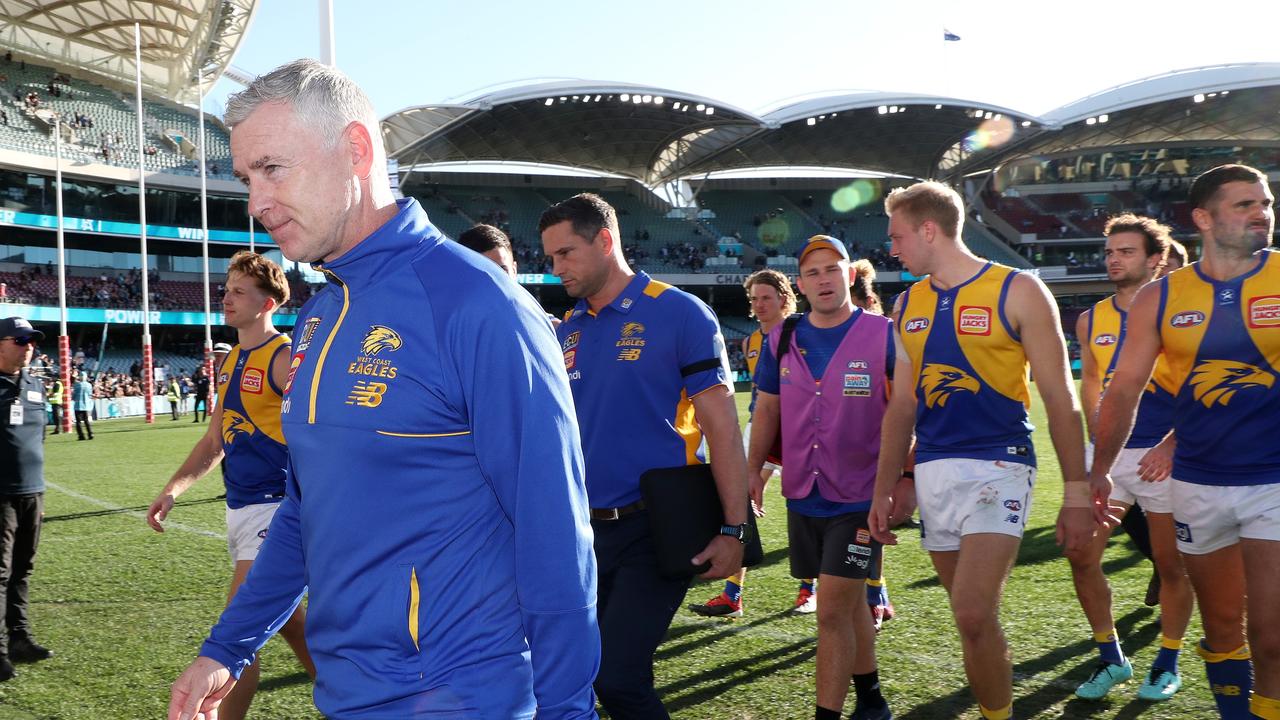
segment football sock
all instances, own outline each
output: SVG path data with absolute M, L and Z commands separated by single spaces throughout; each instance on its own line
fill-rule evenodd
M 821 706 L 816 706 L 814 717 L 814 720 L 840 720 L 840 711 L 828 709 Z
M 815 578 L 809 578 L 807 579 L 802 579 L 800 582 L 800 590 L 806 590 L 811 593 L 815 591 Z
M 876 606 L 888 605 L 888 594 L 887 587 L 882 579 L 873 579 L 867 578 L 866 585 L 867 601 L 869 605 Z
M 882 694 L 878 677 L 878 670 L 863 674 L 854 674 L 852 677 L 858 702 L 870 709 L 877 709 L 883 707 L 887 704 Z
M 743 580 L 740 572 L 728 578 L 725 583 L 723 594 L 730 600 L 735 603 L 739 602 L 741 598 Z
M 982 716 L 986 720 L 1011 720 L 1012 716 L 1012 704 L 1006 705 L 1005 707 L 997 709 L 989 709 L 979 703 L 979 709 Z
M 1227 653 L 1215 653 L 1208 649 L 1202 639 L 1197 650 L 1205 662 L 1206 675 L 1222 720 L 1247 720 L 1251 717 L 1249 700 L 1252 683 L 1252 668 L 1251 657 L 1247 644 Z
M 1250 701 L 1250 710 L 1252 717 L 1264 720 L 1280 720 L 1280 700 L 1262 696 L 1254 693 Z
M 1182 640 L 1163 637 L 1161 645 L 1152 666 L 1175 674 L 1178 674 L 1178 664 L 1180 652 L 1182 645 Z
M 1097 644 L 1101 659 L 1106 662 L 1117 665 L 1123 665 L 1125 660 L 1123 653 L 1117 638 L 1117 633 L 1113 627 L 1110 631 L 1101 633 L 1094 633 L 1094 639 Z

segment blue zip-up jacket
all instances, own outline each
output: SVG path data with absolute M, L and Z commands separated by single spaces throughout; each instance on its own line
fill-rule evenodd
M 405 200 L 394 218 L 348 252 L 322 267 L 331 282 L 302 308 L 293 338 L 292 367 L 281 416 L 291 458 L 285 495 L 252 570 L 200 651 L 237 675 L 309 590 L 306 637 L 318 670 L 314 698 L 319 711 L 332 718 L 531 718 L 595 718 L 593 683 L 601 651 L 595 612 L 596 576 L 579 434 L 561 354 L 545 316 L 528 294 L 485 258 L 446 239 L 433 227 L 416 201 Z

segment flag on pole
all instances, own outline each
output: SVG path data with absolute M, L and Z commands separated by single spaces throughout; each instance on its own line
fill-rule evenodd
M 944 42 L 951 42 L 960 41 L 961 39 L 960 35 L 955 34 L 944 28 Z

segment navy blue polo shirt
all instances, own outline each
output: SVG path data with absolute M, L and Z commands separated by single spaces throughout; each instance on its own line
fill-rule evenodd
M 612 303 L 593 314 L 584 298 L 556 329 L 569 378 L 582 439 L 589 503 L 594 509 L 626 506 L 640 500 L 639 477 L 646 470 L 706 462 L 701 449 L 703 437 L 695 418 L 691 398 L 719 385 L 733 390 L 725 346 L 715 314 L 697 298 L 639 272 Z

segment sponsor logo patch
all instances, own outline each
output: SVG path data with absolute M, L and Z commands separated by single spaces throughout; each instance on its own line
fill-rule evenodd
M 257 538 L 265 540 L 268 533 L 268 528 L 262 528 L 257 534 Z
M 1205 315 L 1203 312 L 1194 310 L 1181 312 L 1174 315 L 1170 318 L 1170 326 L 1174 328 L 1182 328 L 1198 326 L 1205 321 Z
M 385 383 L 367 381 L 357 381 L 350 392 L 345 404 L 362 407 L 373 408 L 379 406 L 388 387 Z
M 1194 543 L 1189 525 L 1185 523 L 1175 521 L 1175 532 L 1177 540 L 1186 543 Z
M 844 375 L 843 396 L 862 397 L 870 396 L 871 380 L 871 376 L 866 373 L 847 373 Z
M 562 350 L 566 351 L 574 349 L 579 343 L 581 331 L 574 331 L 567 336 L 562 344 Z
M 1002 505 L 1007 509 L 1014 512 L 1020 512 L 1022 508 L 1021 502 L 1017 500 L 1014 500 L 1005 500 Z
M 1280 295 L 1253 297 L 1248 300 L 1248 323 L 1250 328 L 1267 328 L 1280 326 Z
M 1015 513 L 1010 513 L 1005 517 L 1005 522 L 1012 524 L 1018 524 L 1020 520 L 1020 516 Z
M 314 337 L 316 331 L 321 321 L 321 317 L 310 317 L 304 323 L 295 345 L 294 352 L 301 352 L 306 350 L 310 345 Z
M 284 390 L 286 394 L 290 391 L 292 385 L 298 368 L 304 358 L 304 353 L 298 353 L 293 356 L 287 378 L 286 384 Z
M 871 542 L 871 536 L 868 529 L 858 529 L 856 532 L 855 539 L 857 543 L 863 544 L 867 544 Z
M 904 323 L 904 330 L 908 333 L 916 333 L 925 330 L 929 327 L 930 323 L 929 318 L 919 317 L 910 319 Z
M 983 306 L 961 306 L 959 310 L 958 333 L 965 335 L 990 335 L 991 329 L 991 308 Z
M 563 353 L 566 370 L 570 370 L 574 368 L 576 364 L 576 349 L 571 349 Z
M 1112 334 L 1103 334 L 1098 336 L 1094 340 L 1094 344 L 1100 346 L 1108 346 L 1116 344 L 1118 340 L 1117 336 Z
M 253 394 L 261 394 L 263 390 L 264 373 L 260 369 L 254 368 L 246 368 L 243 372 L 240 387 L 241 392 Z

